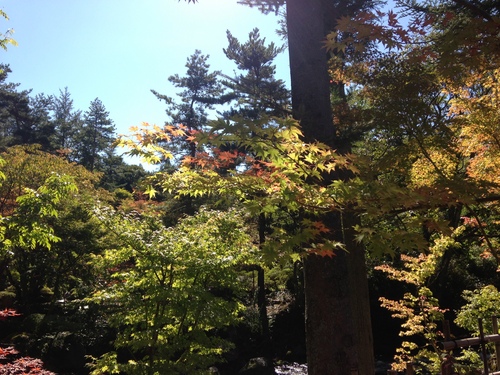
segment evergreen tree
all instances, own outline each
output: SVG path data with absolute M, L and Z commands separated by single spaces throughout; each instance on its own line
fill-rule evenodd
M 232 77 L 222 75 L 226 80 L 222 83 L 230 89 L 237 101 L 236 109 L 232 109 L 228 114 L 232 115 L 236 114 L 252 119 L 258 118 L 264 114 L 272 116 L 282 117 L 288 114 L 289 94 L 284 82 L 275 78 L 276 67 L 273 63 L 275 58 L 284 51 L 284 47 L 278 47 L 273 43 L 265 45 L 265 39 L 260 36 L 260 31 L 256 28 L 249 33 L 249 38 L 245 43 L 241 43 L 227 30 L 227 36 L 229 44 L 224 51 L 226 57 L 235 63 L 240 71 L 245 72 Z
M 75 154 L 77 162 L 91 171 L 103 169 L 103 160 L 106 156 L 106 153 L 111 149 L 115 134 L 115 128 L 112 121 L 109 117 L 109 113 L 101 101 L 97 98 L 91 102 L 88 112 L 85 112 L 83 125 L 80 130 L 77 136 L 77 143 L 75 146 L 76 151 Z
M 0 145 L 4 147 L 23 144 L 40 144 L 42 149 L 49 152 L 60 151 L 64 149 L 68 152 L 77 141 L 76 134 L 82 126 L 81 112 L 73 109 L 73 102 L 67 89 L 61 91 L 58 97 L 42 94 L 30 96 L 31 90 L 18 91 L 19 84 L 6 82 L 8 75 L 12 71 L 7 65 L 0 65 L 0 130 L 1 136 Z
M 55 150 L 53 142 L 55 133 L 55 127 L 50 114 L 50 109 L 52 101 L 52 97 L 44 94 L 39 94 L 34 97 L 29 97 L 29 116 L 25 121 L 21 123 L 22 126 L 18 128 L 17 137 L 20 144 L 39 144 L 44 151 L 51 152 Z
M 122 156 L 116 154 L 113 148 L 108 149 L 103 157 L 102 164 L 102 169 L 99 171 L 103 173 L 100 183 L 101 187 L 109 191 L 113 191 L 119 188 L 132 192 L 137 186 L 140 180 L 146 177 L 147 173 L 141 165 L 134 165 L 128 164 L 124 161 Z
M 2 64 L 0 67 L 0 123 L 1 145 L 3 148 L 17 144 L 28 143 L 29 139 L 29 134 L 25 131 L 26 123 L 30 123 L 30 107 L 29 90 L 18 91 L 19 84 L 6 82 L 8 75 L 11 71 L 10 66 Z
M 55 149 L 65 153 L 70 152 L 75 145 L 77 132 L 82 126 L 82 115 L 80 110 L 75 110 L 73 106 L 73 101 L 67 87 L 63 90 L 59 90 L 59 96 L 53 97 L 51 108 L 52 109 L 54 126 L 55 127 L 54 144 Z
M 196 50 L 195 53 L 188 58 L 185 66 L 187 69 L 186 76 L 182 77 L 177 74 L 170 76 L 168 79 L 175 87 L 184 90 L 176 95 L 180 98 L 180 102 L 176 102 L 173 98 L 159 93 L 155 90 L 151 90 L 158 99 L 164 101 L 167 105 L 166 112 L 169 118 L 168 123 L 177 126 L 182 125 L 189 131 L 193 131 L 202 130 L 208 124 L 207 110 L 213 110 L 215 104 L 224 102 L 226 99 L 223 95 L 224 90 L 218 79 L 219 71 L 210 72 L 210 66 L 208 63 L 209 56 L 202 54 L 200 50 Z M 186 143 L 185 139 L 181 137 L 174 142 L 173 147 L 176 153 L 180 153 L 187 148 L 191 156 L 194 156 L 196 152 L 196 147 L 194 143 L 190 142 Z

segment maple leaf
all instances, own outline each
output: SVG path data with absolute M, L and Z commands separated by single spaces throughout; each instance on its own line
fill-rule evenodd
M 397 15 L 391 10 L 387 13 L 388 21 L 388 25 L 392 27 L 394 27 L 398 25 Z
M 232 162 L 236 159 L 237 155 L 237 152 L 235 151 L 221 151 L 223 152 L 218 152 L 218 158 L 221 160 L 219 161 Z
M 445 13 L 442 22 L 443 22 L 443 26 L 446 26 L 450 24 L 450 22 L 456 18 L 456 14 L 453 12 L 448 11 L 448 12 Z
M 19 316 L 22 314 L 17 313 L 17 311 L 13 309 L 7 309 L 7 308 L 3 310 L 0 310 L 0 320 L 5 320 L 10 317 Z
M 320 248 L 312 248 L 307 250 L 307 253 L 313 255 L 317 255 L 321 257 L 327 257 L 332 258 L 336 255 L 332 249 Z
M 165 125 L 165 130 L 171 133 L 175 130 L 175 127 L 172 125 Z
M 172 136 L 177 137 L 184 136 L 186 134 L 184 130 L 182 129 L 176 129 L 171 132 Z
M 324 225 L 324 223 L 320 221 L 314 221 L 312 224 L 315 229 L 320 233 L 326 233 L 330 232 L 330 229 Z
M 12 356 L 19 354 L 19 353 L 14 347 L 10 346 L 11 347 L 3 348 L 0 347 L 0 359 L 7 359 L 7 357 Z

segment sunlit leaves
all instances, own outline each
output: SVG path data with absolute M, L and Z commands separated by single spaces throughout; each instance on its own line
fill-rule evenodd
M 421 157 L 413 163 L 410 173 L 410 182 L 416 187 L 431 186 L 435 186 L 440 179 L 445 179 L 452 180 L 459 170 L 460 164 L 459 159 L 457 158 L 451 153 L 444 150 L 437 150 L 431 148 Z
M 75 182 L 81 191 L 86 191 L 93 190 L 94 185 L 98 182 L 99 174 L 93 174 L 81 166 L 75 165 L 60 157 L 46 153 L 40 150 L 38 146 L 34 145 L 32 146 L 16 146 L 8 148 L 2 155 L 4 162 L 0 164 L 0 175 L 4 175 L 4 181 L 0 185 L 0 211 L 2 215 L 6 216 L 10 214 L 16 205 L 15 201 L 18 196 L 24 193 L 24 189 L 28 188 L 36 190 L 50 177 L 55 173 L 62 175 L 70 175 L 75 177 Z
M 135 127 L 130 128 L 133 137 L 121 136 L 116 143 L 117 147 L 122 147 L 128 149 L 128 153 L 132 156 L 139 156 L 143 162 L 151 164 L 157 164 L 166 159 L 169 159 L 173 157 L 172 153 L 161 146 L 161 144 L 169 141 L 174 134 L 169 133 L 168 130 L 174 130 L 176 135 L 185 135 L 182 128 L 165 128 L 167 131 L 156 125 L 151 126 L 145 122 L 141 128 Z
M 424 342 L 433 346 L 433 350 L 426 353 L 435 356 L 439 353 L 435 343 L 439 336 L 437 330 L 438 323 L 442 321 L 445 310 L 439 307 L 439 302 L 434 296 L 431 290 L 425 286 L 425 282 L 426 278 L 418 274 L 419 269 L 421 265 L 428 264 L 429 259 L 424 254 L 418 257 L 402 256 L 405 268 L 404 270 L 398 270 L 388 265 L 382 265 L 376 268 L 387 273 L 391 279 L 402 281 L 413 285 L 415 292 L 406 292 L 400 300 L 392 300 L 384 297 L 380 297 L 381 305 L 392 313 L 392 316 L 403 321 L 399 335 L 406 338 L 410 341 L 404 341 L 394 357 L 395 361 L 392 366 L 394 369 L 403 370 L 409 360 L 427 357 L 423 350 L 416 342 L 419 337 L 424 339 Z
M 231 122 L 219 120 L 213 123 L 212 131 L 191 133 L 192 138 L 200 148 L 206 147 L 206 151 L 198 152 L 195 157 L 186 157 L 180 161 L 180 167 L 172 173 L 158 173 L 152 179 L 151 188 L 147 191 L 152 195 L 159 189 L 174 194 L 178 197 L 186 196 L 197 197 L 201 196 L 234 197 L 253 215 L 261 215 L 272 216 L 278 212 L 303 213 L 315 214 L 339 209 L 350 200 L 350 187 L 337 180 L 332 186 L 318 184 L 327 176 L 346 169 L 356 171 L 350 156 L 339 154 L 322 143 L 304 143 L 300 129 L 294 121 L 269 118 L 253 121 L 242 118 L 236 118 Z M 274 260 L 286 254 L 286 258 L 296 250 L 307 243 L 315 244 L 310 251 L 330 256 L 343 246 L 333 243 L 329 244 L 324 234 L 329 230 L 318 222 L 304 220 L 297 222 L 299 229 L 295 235 L 279 231 L 279 223 L 273 230 L 273 234 L 266 240 L 270 242 L 269 249 L 274 249 Z M 163 138 L 168 138 L 174 129 L 169 126 L 161 130 L 166 133 Z M 266 260 L 273 261 L 272 253 L 267 253 Z M 138 151 L 140 146 L 132 145 L 134 153 Z M 228 143 L 233 145 L 233 149 L 226 151 Z
M 3 219 L 6 230 L 7 239 L 4 243 L 5 248 L 4 251 L 10 252 L 12 246 L 19 246 L 34 249 L 38 246 L 50 249 L 52 243 L 61 240 L 54 233 L 52 228 L 47 222 L 47 218 L 57 217 L 58 213 L 57 206 L 60 200 L 77 191 L 76 186 L 70 176 L 62 176 L 54 175 L 47 179 L 46 183 L 36 190 L 29 189 L 25 190 L 25 193 L 17 198 L 17 202 L 18 206 L 12 216 Z
M 450 92 L 454 97 L 451 102 L 450 114 L 454 119 L 454 125 L 458 135 L 459 142 L 456 149 L 469 160 L 467 171 L 470 178 L 497 186 L 500 182 L 498 178 L 500 149 L 500 129 L 498 125 L 500 120 L 499 100 L 500 96 L 500 68 L 495 70 L 472 76 L 467 81 L 467 86 L 455 88 L 450 85 Z
M 5 50 L 7 50 L 8 45 L 10 44 L 14 46 L 18 46 L 17 41 L 12 38 L 12 34 L 14 33 L 14 29 L 9 29 L 4 33 L 0 33 L 0 47 Z M 2 10 L 0 10 L 0 17 L 1 17 L 6 20 L 9 20 L 7 13 Z
M 245 218 L 237 211 L 218 212 L 202 209 L 196 216 L 183 218 L 176 227 L 165 228 L 155 216 L 131 214 L 125 215 L 115 212 L 109 208 L 101 207 L 94 213 L 114 236 L 117 246 L 95 258 L 95 264 L 106 275 L 103 286 L 89 300 L 111 310 L 110 324 L 121 329 L 115 343 L 116 348 L 126 348 L 135 354 L 135 360 L 122 363 L 117 360 L 116 354 L 110 352 L 95 361 L 94 374 L 113 369 L 131 374 L 142 373 L 147 367 L 159 373 L 191 373 L 208 367 L 230 347 L 229 343 L 213 334 L 216 330 L 238 321 L 238 313 L 242 307 L 237 298 L 238 290 L 235 265 L 242 264 L 256 256 L 256 250 L 244 227 Z
M 72 298 L 80 295 L 85 287 L 92 283 L 93 279 L 88 264 L 88 255 L 99 248 L 99 239 L 102 235 L 89 218 L 86 208 L 95 199 L 106 199 L 107 195 L 94 188 L 98 181 L 99 176 L 90 172 L 83 167 L 70 163 L 63 158 L 45 153 L 33 146 L 16 146 L 8 149 L 1 155 L 6 162 L 0 168 L 5 177 L 0 187 L 0 210 L 2 217 L 0 224 L 0 258 L 5 266 L 0 270 L 2 277 L 10 279 L 10 284 L 15 290 L 19 306 L 33 308 L 39 301 L 41 288 L 53 291 L 51 298 L 58 299 L 71 294 Z
M 491 322 L 492 317 L 498 316 L 500 303 L 500 294 L 496 287 L 492 285 L 487 285 L 479 289 L 473 291 L 469 290 L 465 290 L 462 296 L 467 303 L 459 311 L 455 320 L 458 326 L 466 329 L 475 336 L 479 336 L 480 332 L 478 324 L 478 318 L 484 319 L 484 332 L 493 332 L 493 328 Z

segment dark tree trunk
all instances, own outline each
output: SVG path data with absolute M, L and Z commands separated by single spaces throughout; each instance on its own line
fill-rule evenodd
M 326 33 L 325 16 L 325 0 L 287 0 L 288 45 L 289 49 L 293 112 L 295 117 L 300 120 L 306 140 L 319 140 L 330 145 L 334 140 L 335 130 L 332 124 L 332 118 L 330 98 L 329 77 L 327 67 L 327 54 L 323 47 Z
M 348 213 L 331 213 L 321 218 L 332 231 L 332 236 L 346 245 L 348 252 L 338 251 L 334 258 L 310 256 L 305 259 L 304 266 L 306 317 L 306 338 L 309 375 L 370 375 L 374 373 L 373 345 L 371 328 L 367 281 L 363 249 L 354 241 L 352 227 L 357 221 L 356 216 Z M 292 93 L 292 102 L 294 117 L 300 121 L 306 141 L 318 140 L 340 150 L 349 150 L 349 144 L 336 144 L 335 139 L 336 130 L 333 124 L 330 97 L 330 81 L 327 65 L 327 55 L 322 45 L 335 17 L 331 0 L 287 0 L 287 15 Z M 325 183 L 334 178 L 346 178 L 346 176 L 327 176 Z

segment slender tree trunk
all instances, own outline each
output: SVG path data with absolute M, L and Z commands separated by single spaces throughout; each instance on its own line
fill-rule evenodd
M 264 269 L 262 267 L 258 267 L 258 283 L 257 302 L 259 311 L 259 315 L 261 323 L 262 334 L 264 342 L 264 353 L 269 354 L 270 335 L 268 318 L 267 309 L 265 279 Z M 258 223 L 259 227 L 259 243 L 262 248 L 266 240 L 265 230 L 266 224 L 266 219 L 264 214 L 260 214 Z
M 330 228 L 335 239 L 345 243 L 348 252 L 339 251 L 334 258 L 314 256 L 307 257 L 304 262 L 305 301 L 306 308 L 306 340 L 309 375 L 370 375 L 374 373 L 373 347 L 368 294 L 368 289 L 363 249 L 354 240 L 352 227 L 357 221 L 356 215 L 331 212 L 320 219 Z M 335 144 L 335 129 L 332 118 L 328 69 L 326 52 L 322 47 L 322 43 L 330 29 L 335 17 L 331 0 L 287 0 L 287 15 L 292 93 L 292 102 L 294 117 L 300 121 L 306 141 L 318 140 L 337 149 L 349 149 L 349 144 Z M 346 178 L 346 176 L 327 176 L 325 183 L 334 178 Z

